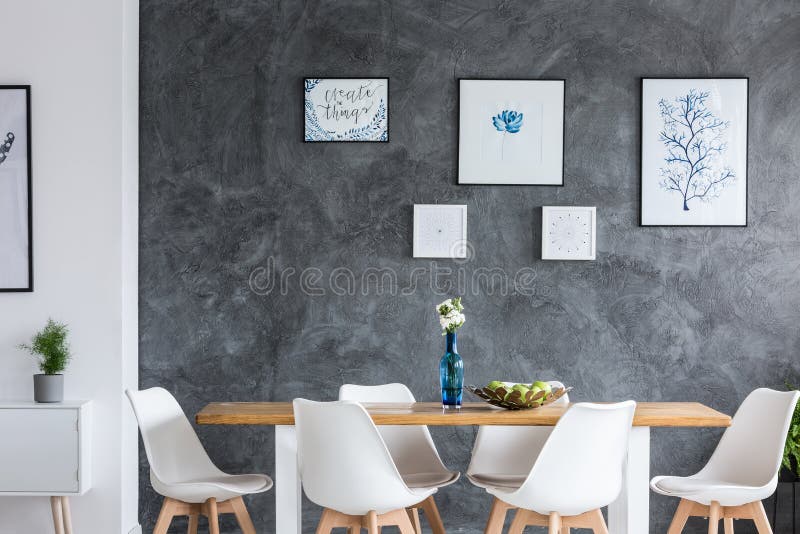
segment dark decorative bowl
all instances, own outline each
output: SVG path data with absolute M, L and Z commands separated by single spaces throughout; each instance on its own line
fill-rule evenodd
M 540 391 L 535 394 L 529 390 L 524 397 L 519 391 L 511 391 L 512 383 L 507 389 L 501 386 L 493 390 L 486 388 L 478 388 L 474 386 L 468 386 L 468 390 L 474 395 L 484 400 L 490 404 L 496 406 L 511 410 L 535 409 L 553 402 L 557 400 L 573 388 L 571 387 L 557 388 L 553 388 L 551 392 L 546 394 L 544 391 Z

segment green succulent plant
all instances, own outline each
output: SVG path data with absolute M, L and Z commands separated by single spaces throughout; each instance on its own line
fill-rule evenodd
M 65 370 L 71 358 L 70 350 L 67 341 L 68 329 L 67 325 L 48 319 L 46 326 L 33 337 L 30 344 L 20 344 L 19 348 L 28 351 L 38 359 L 39 367 L 42 373 L 49 375 L 59 374 Z
M 792 418 L 786 440 L 783 456 L 783 465 L 788 469 L 793 471 L 796 476 L 800 476 L 800 402 L 797 403 Z M 787 381 L 786 386 L 790 391 L 798 389 L 788 382 Z M 791 464 L 793 459 L 794 465 Z

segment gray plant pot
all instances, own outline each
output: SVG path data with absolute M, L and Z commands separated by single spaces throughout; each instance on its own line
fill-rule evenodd
M 60 374 L 51 375 L 43 374 L 37 374 L 33 376 L 34 380 L 34 398 L 37 403 L 58 403 L 63 401 L 63 393 L 64 375 Z

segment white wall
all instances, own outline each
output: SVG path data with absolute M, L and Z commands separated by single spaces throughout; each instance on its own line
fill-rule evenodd
M 126 534 L 136 526 L 137 504 L 136 432 L 122 390 L 137 383 L 137 250 L 138 156 L 137 152 L 138 76 L 138 0 L 0 0 L 0 33 L 4 48 L 0 58 L 0 84 L 32 84 L 32 118 L 34 237 L 34 293 L 0 294 L 0 399 L 32 399 L 32 375 L 36 370 L 33 359 L 14 347 L 43 325 L 49 316 L 69 324 L 74 359 L 66 374 L 66 397 L 94 399 L 94 488 L 85 496 L 73 499 L 74 529 L 82 534 Z M 0 534 L 52 533 L 47 498 L 0 498 Z

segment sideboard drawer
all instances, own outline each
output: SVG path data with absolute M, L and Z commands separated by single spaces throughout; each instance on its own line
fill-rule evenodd
M 32 494 L 41 493 L 47 495 L 68 494 L 79 494 L 86 490 L 81 488 L 86 484 L 89 471 L 86 462 L 86 457 L 82 458 L 85 432 L 81 432 L 81 424 L 89 424 L 84 421 L 87 410 L 80 407 L 62 407 L 8 408 L 0 406 L 0 494 Z

